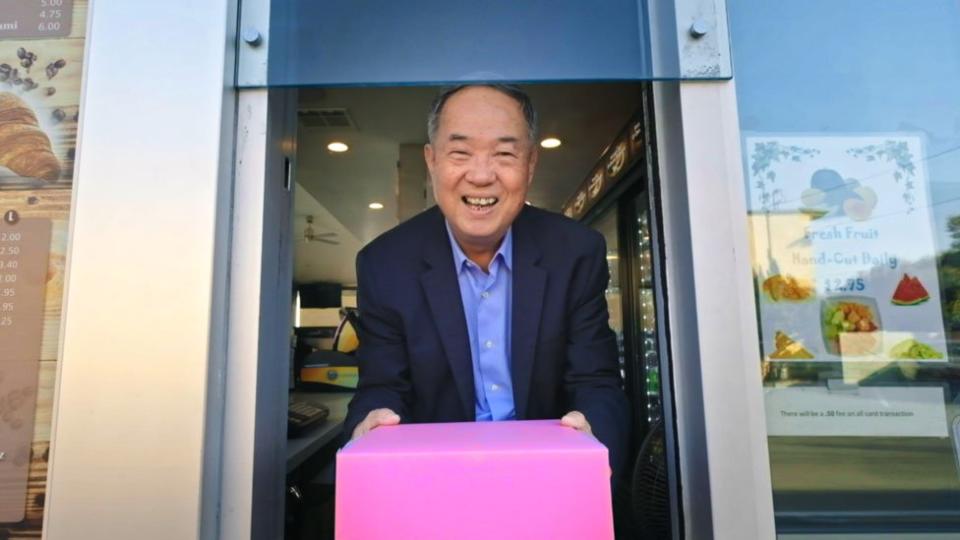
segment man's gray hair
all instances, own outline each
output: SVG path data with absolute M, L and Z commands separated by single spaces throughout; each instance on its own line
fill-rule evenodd
M 537 114 L 528 95 L 518 87 L 505 84 L 464 84 L 443 89 L 433 101 L 428 117 L 427 125 L 429 142 L 433 143 L 439 126 L 439 120 L 443 107 L 451 96 L 466 88 L 473 87 L 485 87 L 493 89 L 502 93 L 517 101 L 521 108 L 523 115 L 528 127 L 528 135 L 531 143 L 535 143 L 537 136 Z

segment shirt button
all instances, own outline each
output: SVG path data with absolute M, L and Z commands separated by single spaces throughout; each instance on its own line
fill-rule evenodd
M 485 299 L 489 298 L 490 294 L 488 291 L 484 291 L 481 293 L 481 297 L 484 299 Z
M 492 384 L 490 388 L 493 391 L 498 391 L 500 387 L 496 384 Z
M 494 344 L 493 343 L 491 340 L 487 340 L 484 344 L 485 348 L 489 349 L 493 347 Z

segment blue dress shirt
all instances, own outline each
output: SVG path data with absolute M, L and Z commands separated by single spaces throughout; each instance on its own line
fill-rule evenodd
M 467 326 L 472 358 L 475 392 L 476 421 L 507 420 L 515 418 L 514 397 L 510 369 L 510 338 L 512 283 L 512 229 L 508 230 L 499 248 L 489 266 L 489 273 L 485 272 L 467 257 L 456 241 L 447 223 L 447 230 L 452 249 Z

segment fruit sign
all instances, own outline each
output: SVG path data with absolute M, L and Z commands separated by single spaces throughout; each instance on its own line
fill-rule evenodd
M 927 179 L 920 137 L 909 133 L 873 136 L 749 136 L 745 139 L 754 272 L 758 294 L 764 357 L 770 360 L 835 361 L 947 361 Z

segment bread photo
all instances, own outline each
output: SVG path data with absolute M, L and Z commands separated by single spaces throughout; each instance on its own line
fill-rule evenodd
M 0 164 L 19 176 L 54 181 L 61 176 L 61 164 L 53 152 L 50 140 L 40 127 L 36 115 L 31 107 L 18 96 L 9 92 L 0 92 Z

